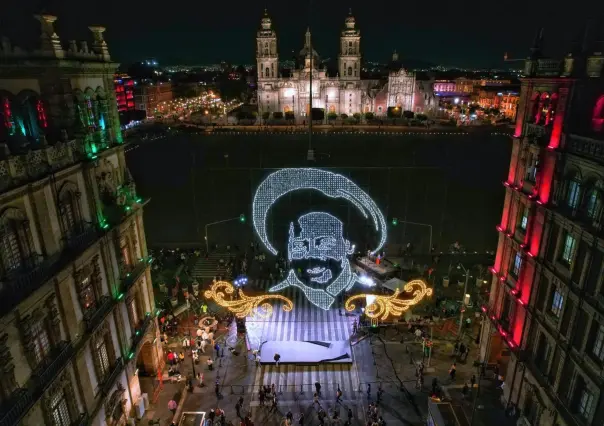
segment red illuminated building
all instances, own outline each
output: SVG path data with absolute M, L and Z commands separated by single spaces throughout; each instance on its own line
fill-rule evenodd
M 118 109 L 119 113 L 126 113 L 130 111 L 135 111 L 134 85 L 135 87 L 134 81 L 131 77 L 125 74 L 116 74 L 114 80 L 114 84 Z
M 515 406 L 523 425 L 544 426 L 604 425 L 604 237 L 604 125 L 604 43 L 592 33 L 582 38 L 583 44 L 575 43 L 563 60 L 546 59 L 541 54 L 542 36 L 538 36 L 525 63 L 508 176 L 504 182 L 505 198 L 501 222 L 496 226 L 499 236 L 497 254 L 491 271 L 493 276 L 489 299 L 482 307 L 485 314 L 481 335 L 481 359 L 489 364 L 498 364 L 504 382 L 502 399 L 507 406 Z

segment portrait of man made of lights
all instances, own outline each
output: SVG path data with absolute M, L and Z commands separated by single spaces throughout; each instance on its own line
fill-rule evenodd
M 290 222 L 287 246 L 287 257 L 290 262 L 291 267 L 285 280 L 269 289 L 272 293 L 293 286 L 301 290 L 309 301 L 316 306 L 325 310 L 329 309 L 337 296 L 353 287 L 355 283 L 360 281 L 360 277 L 353 271 L 348 258 L 354 251 L 355 245 L 344 238 L 342 221 L 328 212 L 310 212 L 299 217 L 296 223 Z M 379 251 L 385 244 L 387 233 L 385 219 L 374 201 L 352 181 L 342 175 L 325 170 L 309 168 L 290 168 L 279 170 L 269 175 L 259 186 L 255 194 L 252 207 L 253 226 L 258 237 L 266 248 L 276 256 L 278 252 L 269 240 L 267 232 L 267 217 L 269 211 L 279 198 L 294 191 L 315 190 L 330 198 L 347 200 L 358 210 L 365 219 L 370 220 L 379 236 L 379 241 L 373 252 Z M 307 277 L 306 282 L 295 273 L 298 269 L 303 270 Z

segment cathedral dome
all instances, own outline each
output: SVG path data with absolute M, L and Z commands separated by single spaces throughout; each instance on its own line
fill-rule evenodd
M 345 24 L 348 29 L 354 29 L 355 23 L 356 23 L 355 20 L 354 16 L 352 15 L 352 11 L 350 10 L 348 15 L 345 20 Z
M 262 29 L 266 30 L 270 30 L 272 22 L 269 16 L 268 15 L 266 9 L 263 17 L 261 21 L 261 25 Z

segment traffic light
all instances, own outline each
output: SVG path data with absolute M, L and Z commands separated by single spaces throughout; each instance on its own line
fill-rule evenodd
M 394 226 L 398 225 L 398 217 L 397 219 L 396 217 L 392 219 L 392 225 Z
M 246 219 L 245 215 L 244 214 L 240 214 L 239 219 L 239 220 L 241 223 L 245 223 Z

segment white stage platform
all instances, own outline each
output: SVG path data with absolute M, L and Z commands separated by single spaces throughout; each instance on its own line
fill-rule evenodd
M 266 365 L 270 365 L 275 364 L 274 356 L 277 352 L 281 357 L 280 364 L 295 364 L 299 365 L 308 364 L 352 364 L 352 350 L 349 341 L 267 341 L 262 344 L 261 349 L 261 364 Z

